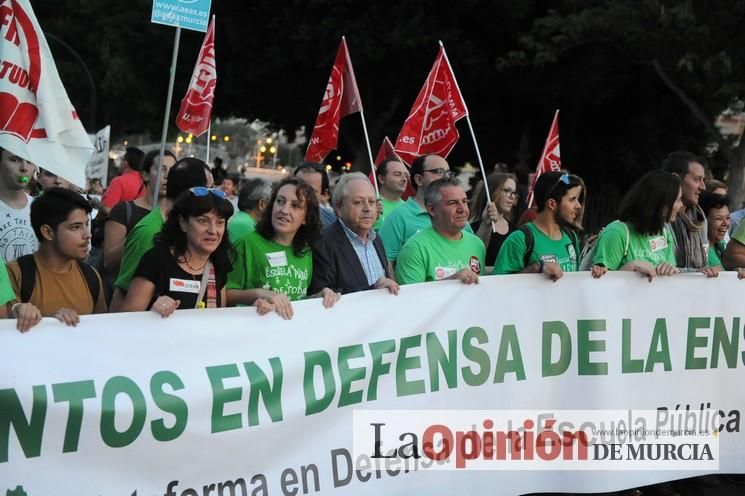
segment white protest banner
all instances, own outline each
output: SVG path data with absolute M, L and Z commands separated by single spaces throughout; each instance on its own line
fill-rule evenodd
M 650 410 L 669 427 L 702 430 L 720 445 L 710 460 L 725 474 L 744 471 L 745 447 L 741 420 L 745 399 L 741 393 L 745 358 L 742 297 L 745 284 L 729 272 L 712 279 L 690 274 L 647 281 L 636 274 L 612 273 L 594 281 L 587 273 L 567 274 L 555 284 L 538 275 L 483 277 L 479 285 L 467 286 L 452 281 L 404 286 L 399 297 L 380 291 L 345 295 L 333 309 L 323 309 L 320 298 L 295 303 L 295 319 L 285 322 L 275 315 L 259 317 L 253 308 L 179 311 L 165 320 L 150 312 L 83 317 L 76 329 L 48 319 L 25 335 L 17 332 L 9 320 L 0 326 L 0 494 L 20 488 L 27 495 L 162 495 L 335 494 L 443 494 L 510 495 L 537 492 L 604 492 L 717 471 L 711 468 L 696 469 L 697 459 L 681 460 L 681 469 L 547 471 L 545 463 L 513 470 L 413 470 L 431 459 L 380 460 L 381 471 L 371 471 L 370 456 L 353 459 L 353 417 L 378 411 L 428 410 L 465 414 L 469 411 Z M 589 454 L 607 458 L 615 452 L 595 449 Z
M 89 180 L 95 178 L 100 179 L 103 187 L 107 185 L 110 138 L 110 126 L 108 125 L 100 130 L 94 135 L 89 135 L 94 147 L 94 152 L 86 167 L 86 178 Z
M 81 188 L 85 187 L 85 165 L 94 150 L 82 124 L 66 93 L 45 38 L 28 0 L 13 0 L 0 3 L 0 59 L 2 63 L 0 70 L 0 147 L 64 178 Z

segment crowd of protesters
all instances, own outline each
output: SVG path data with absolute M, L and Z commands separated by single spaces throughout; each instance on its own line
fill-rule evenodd
M 304 162 L 276 185 L 257 178 L 242 181 L 228 175 L 218 162 L 213 169 L 195 157 L 178 159 L 167 151 L 158 171 L 159 154 L 129 147 L 123 158 L 120 173 L 103 192 L 98 181 L 86 195 L 68 181 L 0 148 L 0 212 L 5 216 L 0 232 L 0 316 L 15 319 L 18 331 L 27 332 L 44 317 L 53 317 L 70 326 L 78 324 L 80 315 L 110 312 L 153 311 L 165 318 L 178 310 L 252 305 L 261 316 L 275 311 L 283 319 L 293 319 L 295 301 L 316 297 L 325 308 L 332 308 L 345 293 L 381 289 L 398 296 L 401 285 L 450 279 L 476 285 L 484 275 L 526 273 L 556 281 L 566 272 L 585 270 L 598 279 L 610 271 L 633 271 L 650 280 L 693 271 L 715 278 L 723 269 L 745 274 L 745 210 L 730 213 L 725 183 L 706 180 L 705 160 L 688 152 L 671 152 L 659 169 L 646 173 L 628 190 L 602 231 L 586 233 L 583 227 L 587 189 L 581 177 L 562 171 L 541 174 L 534 183 L 532 207 L 525 201 L 526 181 L 501 169 L 476 184 L 470 198 L 444 158 L 433 154 L 419 157 L 408 167 L 395 158 L 386 159 L 377 169 L 379 196 L 364 173 L 343 174 L 333 188 L 322 164 Z M 667 483 L 644 492 L 668 496 L 679 494 Z M 702 482 L 716 484 L 717 478 L 702 478 Z M 416 194 L 402 198 L 410 187 Z
M 377 170 L 382 195 L 377 195 L 369 179 L 361 173 L 344 174 L 333 188 L 323 165 L 303 161 L 291 175 L 273 185 L 262 179 L 239 180 L 194 158 L 178 159 L 167 151 L 158 172 L 159 154 L 129 147 L 122 160 L 121 172 L 102 193 L 96 212 L 84 194 L 67 181 L 0 148 L 0 207 L 8 220 L 0 230 L 0 282 L 1 312 L 17 321 L 17 329 L 27 331 L 43 317 L 53 316 L 69 325 L 76 325 L 81 314 L 151 310 L 165 317 L 177 310 L 253 305 L 259 314 L 274 312 L 286 320 L 294 317 L 293 301 L 317 297 L 329 309 L 346 293 L 383 288 L 396 296 L 404 284 L 452 279 L 475 285 L 483 275 L 523 273 L 540 274 L 555 282 L 566 272 L 589 270 L 595 279 L 615 270 L 634 271 L 650 279 L 694 270 L 713 278 L 721 271 L 745 268 L 745 223 L 732 231 L 725 184 L 715 181 L 706 186 L 705 160 L 687 152 L 671 152 L 659 169 L 643 175 L 621 200 L 614 219 L 597 234 L 582 230 L 586 187 L 580 177 L 563 171 L 540 174 L 533 187 L 533 208 L 517 213 L 521 188 L 516 175 L 499 170 L 478 183 L 469 197 L 444 158 L 433 154 L 419 157 L 408 167 L 395 158 L 386 159 Z M 410 185 L 416 193 L 407 199 L 402 197 Z

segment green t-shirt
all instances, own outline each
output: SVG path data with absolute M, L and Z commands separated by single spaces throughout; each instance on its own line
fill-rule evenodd
M 379 231 L 382 226 L 385 219 L 395 208 L 407 203 L 401 199 L 394 201 L 388 200 L 384 198 L 381 198 L 383 209 L 383 211 L 380 217 L 373 226 L 376 231 Z
M 676 266 L 675 251 L 675 242 L 671 230 L 667 227 L 663 228 L 663 232 L 655 235 L 644 235 L 639 233 L 631 226 L 627 224 L 628 230 L 620 220 L 613 221 L 601 232 L 597 241 L 597 245 L 593 259 L 593 264 L 602 264 L 610 270 L 616 270 L 630 262 L 636 260 L 650 262 L 654 267 L 664 262 Z M 625 253 L 628 238 L 628 251 Z
M 494 266 L 493 274 L 509 274 L 518 273 L 526 267 L 541 260 L 545 263 L 550 262 L 555 262 L 559 264 L 563 272 L 573 272 L 578 271 L 579 255 L 579 247 L 563 229 L 562 236 L 559 240 L 553 240 L 547 236 L 531 222 L 526 225 L 533 235 L 534 243 L 533 250 L 529 257 L 527 266 L 523 263 L 526 250 L 525 236 L 522 231 L 517 230 L 510 234 L 504 242 L 501 247 Z
M 228 232 L 230 241 L 235 245 L 243 237 L 249 233 L 254 231 L 256 223 L 254 219 L 247 213 L 242 211 L 239 211 L 233 215 L 228 222 Z
M 309 248 L 301 257 L 296 256 L 291 247 L 284 246 L 263 237 L 258 232 L 254 231 L 240 239 L 236 245 L 237 257 L 233 270 L 228 277 L 227 289 L 247 289 L 262 288 L 287 295 L 290 300 L 299 300 L 305 298 L 310 284 L 312 273 L 312 253 Z
M 431 226 L 431 220 L 428 213 L 419 206 L 413 196 L 397 208 L 386 218 L 379 232 L 383 243 L 388 260 L 392 262 L 396 260 L 403 245 L 415 234 Z M 463 230 L 465 232 L 474 233 L 468 223 Z
M 465 268 L 470 268 L 479 275 L 484 266 L 485 248 L 482 240 L 473 234 L 464 232 L 460 240 L 450 240 L 437 233 L 434 228 L 429 227 L 412 236 L 401 249 L 396 267 L 396 273 L 397 281 L 401 284 L 408 284 L 445 279 Z
M 115 285 L 122 290 L 127 291 L 136 269 L 144 253 L 154 246 L 154 237 L 161 231 L 164 221 L 161 215 L 160 207 L 156 207 L 140 220 L 127 236 L 122 256 L 119 274 L 116 280 Z
M 726 243 L 722 240 L 713 244 L 710 244 L 707 251 L 707 266 L 719 266 L 723 267 L 721 260 L 723 256 L 726 249 Z
M 2 257 L 0 257 L 0 305 L 3 305 L 17 298 L 14 293 L 7 270 L 6 264 Z

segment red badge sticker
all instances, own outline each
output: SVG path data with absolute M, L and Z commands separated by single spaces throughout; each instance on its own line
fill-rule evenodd
M 470 261 L 470 268 L 474 273 L 479 274 L 480 274 L 481 270 L 481 264 L 479 258 L 476 256 L 471 256 Z

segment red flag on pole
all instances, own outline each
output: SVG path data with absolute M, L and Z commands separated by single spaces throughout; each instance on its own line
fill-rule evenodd
M 187 92 L 181 103 L 176 122 L 177 127 L 182 131 L 198 136 L 202 134 L 209 128 L 211 117 L 214 94 L 217 80 L 214 38 L 214 15 L 205 36 L 191 79 Z
M 402 158 L 410 163 L 419 155 L 433 153 L 446 157 L 460 138 L 455 123 L 460 119 L 466 116 L 468 112 L 442 45 L 433 66 L 398 136 L 395 149 Z
M 305 160 L 312 162 L 321 162 L 331 150 L 336 149 L 338 142 L 339 120 L 347 115 L 362 111 L 362 105 L 351 61 L 345 40 L 343 36 L 335 60 L 328 82 L 306 153 Z
M 400 160 L 408 169 L 411 169 L 409 165 L 399 157 L 393 145 L 386 135 L 378 151 L 374 162 L 373 169 L 369 175 L 370 182 L 374 184 L 373 174 L 377 173 L 377 168 L 382 164 L 384 160 L 392 158 L 396 160 Z M 411 196 L 415 196 L 416 193 L 411 185 L 411 181 L 409 179 L 406 189 L 402 195 L 402 199 L 406 199 Z
M 532 207 L 534 202 L 533 191 L 538 178 L 541 174 L 561 170 L 559 131 L 558 122 L 559 110 L 557 109 L 548 135 L 545 143 L 544 148 L 533 178 L 528 195 L 528 207 Z

